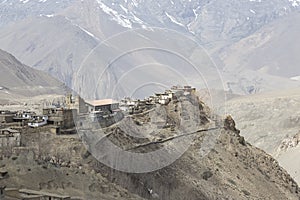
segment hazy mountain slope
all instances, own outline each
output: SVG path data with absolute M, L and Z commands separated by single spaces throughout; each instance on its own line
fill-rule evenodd
M 23 0 L 19 1 L 11 0 L 1 0 L 0 3 L 0 10 L 1 16 L 0 27 L 5 26 L 8 24 L 12 24 L 20 20 L 22 20 L 28 17 L 36 17 L 42 15 L 50 15 L 58 12 L 65 9 L 66 8 L 76 1 L 77 0 L 58 0 L 54 1 L 48 0 L 41 0 L 43 1 L 37 0 Z
M 27 65 L 49 72 L 72 88 L 78 91 L 97 90 L 99 86 L 96 86 L 99 71 L 103 70 L 111 61 L 98 54 L 98 60 L 92 59 L 99 67 L 98 71 L 93 71 L 90 66 L 85 69 L 80 69 L 91 50 L 106 39 L 123 31 L 133 30 L 135 28 L 151 31 L 150 27 L 159 27 L 173 30 L 188 36 L 192 36 L 194 40 L 208 49 L 210 57 L 217 63 L 219 68 L 223 70 L 223 61 L 226 67 L 223 75 L 225 88 L 235 93 L 246 94 L 260 92 L 280 87 L 284 88 L 297 86 L 298 84 L 287 79 L 278 78 L 285 67 L 274 64 L 278 69 L 278 73 L 273 73 L 271 67 L 267 74 L 253 68 L 252 61 L 247 62 L 246 70 L 236 72 L 235 66 L 240 65 L 239 59 L 234 59 L 244 56 L 237 43 L 236 53 L 227 52 L 227 47 L 252 34 L 271 23 L 293 14 L 299 9 L 297 2 L 285 0 L 267 1 L 251 1 L 247 0 L 223 1 L 185 1 L 181 0 L 167 1 L 144 1 L 140 0 L 116 1 L 92 0 L 82 1 L 76 0 L 42 1 L 37 2 L 32 0 L 24 1 L 2 0 L 0 11 L 1 21 L 0 48 L 10 52 Z M 125 37 L 113 46 L 105 47 L 108 51 L 103 54 L 110 58 L 121 54 L 128 43 L 143 47 L 156 45 L 161 42 L 164 35 L 152 37 L 152 41 L 140 41 L 140 37 L 149 37 L 149 34 L 139 35 L 135 37 Z M 189 47 L 190 43 L 184 43 L 181 39 L 170 36 L 170 40 L 176 39 L 179 44 L 165 43 L 164 48 L 174 49 L 174 47 L 188 53 L 189 58 L 192 54 L 195 59 L 198 53 Z M 152 62 L 159 62 L 172 68 L 179 69 L 184 67 L 173 61 L 165 62 L 150 53 L 147 59 Z M 124 65 L 131 65 L 138 61 L 145 64 L 148 51 L 127 59 Z M 271 47 L 267 49 L 270 59 L 281 58 Z M 116 75 L 125 70 L 116 69 L 104 81 L 118 77 Z M 167 74 L 164 70 L 155 69 L 149 77 L 159 74 Z M 254 61 L 263 59 L 264 63 L 268 60 L 255 54 L 252 59 Z M 210 74 L 205 78 L 209 81 L 215 82 L 215 77 Z M 197 80 L 192 80 L 189 84 L 200 86 Z M 95 92 L 90 92 L 87 96 L 100 96 Z M 144 74 L 135 74 L 135 77 L 145 77 Z M 219 59 L 221 49 L 225 56 Z M 285 36 L 291 38 L 296 37 L 295 34 Z M 283 53 L 286 61 L 288 53 Z M 202 64 L 206 62 L 199 59 Z M 171 76 L 165 79 L 175 78 Z
M 87 33 L 83 28 L 76 26 L 67 18 L 60 16 L 52 17 L 40 17 L 21 21 L 17 24 L 4 28 L 0 35 L 1 46 L 4 46 L 26 63 L 43 70 L 58 78 L 77 91 L 84 97 L 89 98 L 98 98 L 112 95 L 108 94 L 118 85 L 124 87 L 121 95 L 128 95 L 128 89 L 131 90 L 144 83 L 159 83 L 168 86 L 176 84 L 185 84 L 189 83 L 199 87 L 204 87 L 204 81 L 211 82 L 216 88 L 221 89 L 222 85 L 221 80 L 218 81 L 217 70 L 206 51 L 198 46 L 197 42 L 190 39 L 184 36 L 179 33 L 160 29 L 156 31 L 146 30 L 138 30 L 120 35 L 112 39 L 101 43 L 97 37 Z M 152 94 L 155 91 L 145 91 L 140 97 Z M 201 73 L 206 76 L 201 77 Z M 18 43 L 14 43 L 17 39 Z
M 237 98 L 227 101 L 227 112 L 231 114 L 235 118 L 242 135 L 252 144 L 264 150 L 279 159 L 280 164 L 285 167 L 292 176 L 295 177 L 299 184 L 300 178 L 298 174 L 300 173 L 300 168 L 298 164 L 300 160 L 295 154 L 299 153 L 298 136 L 294 140 L 293 137 L 300 131 L 300 114 L 299 110 L 300 102 L 300 89 L 296 89 L 292 90 L 284 90 L 277 92 L 263 94 Z
M 196 42 L 175 32 L 160 29 L 156 31 L 146 30 L 137 30 L 134 32 L 129 32 L 124 35 L 116 36 L 111 40 L 105 41 L 105 45 L 101 45 L 92 52 L 82 64 L 74 79 L 74 89 L 79 90 L 82 95 L 109 97 L 109 96 L 122 97 L 125 95 L 130 95 L 134 92 L 148 85 L 161 85 L 165 90 L 168 86 L 180 84 L 184 85 L 191 84 L 199 88 L 206 87 L 222 89 L 222 84 L 216 68 L 214 64 L 205 50 L 198 46 Z M 148 88 L 140 94 L 140 98 L 153 94 L 157 88 Z M 90 86 L 91 90 L 83 90 Z M 124 40 L 124 37 L 129 39 Z M 82 90 L 78 88 L 82 87 Z
M 33 95 L 48 94 L 59 94 L 64 92 L 65 86 L 60 82 L 56 79 L 53 78 L 44 72 L 26 66 L 21 63 L 14 57 L 6 52 L 0 50 L 0 97 L 2 98 L 14 100 L 18 97 L 22 96 L 26 96 L 28 97 Z
M 235 70 L 249 69 L 263 73 L 268 74 L 285 77 L 289 78 L 299 76 L 300 72 L 299 65 L 300 59 L 298 55 L 300 48 L 298 44 L 300 40 L 298 36 L 300 29 L 300 13 L 295 13 L 280 20 L 274 22 L 264 27 L 252 35 L 243 39 L 225 51 L 223 58 L 227 70 Z
M 61 16 L 57 17 L 44 17 L 30 18 L 23 21 L 7 27 L 7 28 L 0 33 L 1 41 L 1 46 L 8 50 L 19 59 L 26 64 L 50 73 L 53 76 L 59 79 L 70 86 L 71 84 L 72 76 L 84 58 L 88 53 L 97 43 L 95 39 L 79 27 L 75 26 L 67 19 L 64 17 Z

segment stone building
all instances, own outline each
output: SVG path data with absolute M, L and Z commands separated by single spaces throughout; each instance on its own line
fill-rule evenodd
M 0 111 L 0 123 L 10 123 L 14 122 L 14 118 L 16 113 L 8 111 Z
M 102 100 L 86 101 L 86 104 L 88 108 L 88 117 L 90 121 L 101 125 L 101 127 L 107 127 L 123 119 L 124 116 L 121 109 L 120 110 L 119 102 L 116 101 L 111 99 L 104 99 Z
M 133 108 L 137 106 L 137 101 L 134 100 L 129 97 L 124 97 L 126 98 L 122 99 L 119 105 L 119 107 L 122 111 L 127 112 Z
M 185 96 L 194 94 L 196 92 L 196 88 L 191 86 L 175 86 L 171 87 L 171 91 L 175 94 L 174 95 L 178 97 L 183 95 Z
M 166 105 L 167 104 L 171 101 L 173 96 L 171 96 L 173 95 L 166 92 L 164 93 L 157 93 L 155 94 L 157 98 L 157 102 L 155 103 L 158 103 L 162 105 Z
M 77 110 L 75 109 L 54 108 L 45 108 L 47 109 L 43 109 L 43 115 L 48 116 L 48 124 L 56 126 L 60 128 L 61 129 L 71 129 L 75 127 L 75 123 L 74 120 L 76 120 L 77 116 Z
M 76 96 L 71 94 L 67 94 L 65 98 L 65 105 L 67 109 L 77 109 L 78 113 L 79 114 L 86 113 L 88 112 L 88 108 L 84 100 L 78 95 Z
M 9 128 L 5 129 L 0 129 L 0 147 L 19 147 L 21 143 L 21 135 L 19 131 L 18 130 L 10 129 L 12 128 Z
M 102 99 L 104 100 L 100 100 L 86 101 L 86 104 L 88 108 L 88 112 L 108 112 L 113 113 L 115 111 L 119 109 L 119 102 L 116 101 L 111 99 Z

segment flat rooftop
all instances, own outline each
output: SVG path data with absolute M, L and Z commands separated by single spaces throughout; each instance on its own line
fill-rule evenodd
M 119 103 L 119 102 L 112 99 L 104 99 L 100 100 L 90 100 L 84 101 L 88 104 L 94 106 L 101 106 L 115 104 Z

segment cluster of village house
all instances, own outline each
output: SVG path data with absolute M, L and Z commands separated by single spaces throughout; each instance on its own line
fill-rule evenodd
M 170 101 L 176 101 L 179 97 L 184 96 L 188 96 L 193 94 L 196 92 L 196 88 L 189 86 L 183 86 L 185 87 L 177 86 L 173 86 L 172 88 L 162 93 L 157 93 L 154 95 L 144 99 L 145 100 L 139 100 L 141 99 L 134 100 L 130 98 L 125 98 L 120 102 L 119 107 L 122 111 L 130 115 L 131 114 L 137 114 L 142 112 L 151 108 L 157 104 L 163 105 L 167 105 Z
M 176 101 L 178 97 L 191 95 L 196 92 L 196 88 L 189 86 L 173 86 L 172 88 L 162 93 L 158 93 L 142 100 L 138 99 L 125 98 L 118 102 L 111 99 L 95 100 L 91 101 L 85 100 L 78 96 L 75 97 L 70 94 L 66 95 L 63 105 L 59 106 L 44 108 L 42 111 L 42 115 L 37 115 L 33 112 L 23 111 L 18 112 L 4 111 L 0 111 L 0 147 L 11 146 L 20 146 L 20 131 L 25 127 L 37 128 L 42 127 L 46 127 L 51 133 L 58 134 L 71 133 L 75 132 L 75 122 L 77 118 L 88 117 L 93 122 L 101 123 L 105 126 L 108 126 L 121 120 L 126 115 L 138 114 L 142 112 L 150 109 L 157 104 L 165 105 L 172 101 Z
M 18 112 L 4 111 L 0 111 L 0 149 L 11 147 L 21 147 L 21 132 L 25 127 L 34 129 L 45 128 L 55 134 L 70 133 L 75 132 L 75 118 L 88 117 L 92 122 L 103 123 L 107 126 L 115 123 L 120 120 L 126 115 L 131 115 L 138 114 L 153 108 L 156 104 L 166 105 L 171 101 L 177 101 L 179 97 L 193 95 L 196 91 L 195 87 L 188 86 L 173 86 L 172 88 L 162 93 L 158 93 L 143 100 L 136 100 L 129 98 L 123 98 L 120 102 L 110 99 L 87 101 L 78 96 L 74 97 L 73 95 L 69 94 L 65 97 L 64 104 L 58 107 L 56 106 L 42 109 L 42 115 L 37 115 L 33 112 L 23 111 Z M 72 199 L 68 196 L 61 196 L 37 191 L 9 189 L 0 186 L 0 199 L 4 199 L 4 195 L 11 196 L 17 196 L 19 197 L 14 199 L 55 199 L 59 200 L 66 199 Z

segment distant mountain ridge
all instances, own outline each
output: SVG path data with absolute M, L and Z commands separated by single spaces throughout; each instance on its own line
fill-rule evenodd
M 45 16 L 51 17 L 62 14 L 64 15 L 66 10 L 73 9 L 81 5 L 82 12 L 86 7 L 92 8 L 91 12 L 96 12 L 105 14 L 107 18 L 116 22 L 124 28 L 145 28 L 153 26 L 160 27 L 166 27 L 193 34 L 204 43 L 209 42 L 215 42 L 215 40 L 224 40 L 228 38 L 238 39 L 248 35 L 266 24 L 276 19 L 286 15 L 298 9 L 299 4 L 297 0 L 275 0 L 271 2 L 263 0 L 253 0 L 215 1 L 203 0 L 199 1 L 175 0 L 170 0 L 166 1 L 162 0 L 157 1 L 151 0 L 116 0 L 112 1 L 108 0 L 92 0 L 82 1 L 78 0 L 36 1 L 30 0 L 24 1 L 2 0 L 0 12 L 1 14 L 1 25 L 9 24 L 13 21 L 18 21 L 30 17 Z M 10 15 L 3 15 L 8 12 L 15 13 Z M 211 41 L 207 40 L 210 37 L 214 39 Z M 76 18 L 71 19 L 76 21 Z
M 80 84 L 77 80 L 96 79 L 98 75 L 94 73 L 90 74 L 78 74 L 77 72 L 88 54 L 100 43 L 113 35 L 138 28 L 151 31 L 151 27 L 159 27 L 176 31 L 193 38 L 208 51 L 211 57 L 217 64 L 223 77 L 225 89 L 240 94 L 248 94 L 261 92 L 279 88 L 299 87 L 299 82 L 293 81 L 281 73 L 285 67 L 277 54 L 272 51 L 272 44 L 268 50 L 271 58 L 275 60 L 267 66 L 261 65 L 253 67 L 253 61 L 264 59 L 265 57 L 251 53 L 249 63 L 242 63 L 248 59 L 240 60 L 248 56 L 248 51 L 243 51 L 239 48 L 252 48 L 250 43 L 246 46 L 242 47 L 241 42 L 256 35 L 263 29 L 268 36 L 270 30 L 265 27 L 283 23 L 293 20 L 300 8 L 298 0 L 277 0 L 273 1 L 259 0 L 241 0 L 211 1 L 205 0 L 197 1 L 175 0 L 166 1 L 162 0 L 157 1 L 135 0 L 114 1 L 104 0 L 88 0 L 84 1 L 76 0 L 39 1 L 29 0 L 20 1 L 2 0 L 0 5 L 0 47 L 16 56 L 20 60 L 26 64 L 45 71 L 62 81 L 72 88 L 78 90 Z M 118 54 L 126 42 L 122 41 L 119 46 L 109 47 L 111 55 Z M 80 87 L 95 89 L 95 85 L 88 83 Z M 143 45 L 140 40 L 135 38 L 130 42 Z M 294 69 L 297 63 L 289 62 L 289 68 Z M 188 44 L 181 44 L 181 49 L 189 49 Z M 101 67 L 105 67 L 106 61 L 97 63 Z M 286 34 L 286 37 L 294 38 L 295 34 Z M 300 76 L 296 72 L 292 72 L 293 77 Z M 253 53 L 259 47 L 253 46 Z M 271 41 L 278 39 L 275 34 Z M 273 73 L 274 68 L 280 73 Z M 195 52 L 189 50 L 190 56 Z M 238 72 L 236 66 L 241 66 Z M 237 51 L 231 50 L 237 47 Z M 195 84 L 196 80 L 190 83 Z M 292 58 L 296 54 L 291 54 Z

